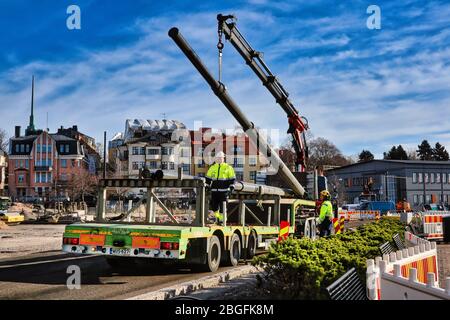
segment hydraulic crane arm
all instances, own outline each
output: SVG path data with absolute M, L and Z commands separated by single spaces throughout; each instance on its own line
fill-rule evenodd
M 264 154 L 271 155 L 271 160 L 276 167 L 278 168 L 280 175 L 293 191 L 295 195 L 302 197 L 305 195 L 305 191 L 301 184 L 297 180 L 289 169 L 280 158 L 276 152 L 272 148 L 263 138 L 258 131 L 242 112 L 238 106 L 230 96 L 227 91 L 224 85 L 216 80 L 214 78 L 195 52 L 180 33 L 177 28 L 171 28 L 168 34 L 182 51 L 202 76 L 209 85 L 214 93 L 221 101 L 239 123 L 254 145 L 259 147 L 259 150 Z
M 244 59 L 246 63 L 254 72 L 273 96 L 278 104 L 282 107 L 288 117 L 289 128 L 287 132 L 293 136 L 293 145 L 296 152 L 296 165 L 300 171 L 305 171 L 308 154 L 305 136 L 305 131 L 308 130 L 308 124 L 305 118 L 300 116 L 293 104 L 288 98 L 289 94 L 284 88 L 262 59 L 262 54 L 254 50 L 238 30 L 234 21 L 235 17 L 231 15 L 223 15 L 219 14 L 217 17 L 218 21 L 219 45 L 218 43 L 220 69 L 223 44 L 220 37 L 224 34 L 226 39 L 229 40 L 234 47 Z

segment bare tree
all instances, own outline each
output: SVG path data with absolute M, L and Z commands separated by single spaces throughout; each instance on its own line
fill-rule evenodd
M 9 140 L 9 138 L 7 132 L 3 129 L 0 128 L 0 149 L 1 149 L 6 152 L 8 152 Z
M 341 152 L 333 143 L 326 139 L 321 137 L 317 137 L 319 138 L 314 139 L 309 142 L 309 156 L 308 167 L 310 170 L 315 168 L 317 166 L 341 166 L 351 164 L 352 162 L 350 158 L 344 156 Z
M 81 197 L 82 201 L 85 202 L 85 195 L 89 194 L 93 194 L 96 190 L 98 185 L 98 177 L 84 170 L 79 170 L 79 172 L 73 176 L 73 178 L 70 183 L 72 188 L 73 194 L 75 198 Z

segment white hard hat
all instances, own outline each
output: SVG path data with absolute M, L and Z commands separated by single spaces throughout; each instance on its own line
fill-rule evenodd
M 225 158 L 225 156 L 226 156 L 224 152 L 221 151 L 217 153 L 215 157 L 218 158 Z

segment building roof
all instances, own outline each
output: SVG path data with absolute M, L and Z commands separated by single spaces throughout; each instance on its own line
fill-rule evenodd
M 399 160 L 377 159 L 373 159 L 375 160 L 371 160 L 363 162 L 359 162 L 327 170 L 326 171 L 328 172 L 338 170 L 345 168 L 348 168 L 354 166 L 362 165 L 375 162 L 395 163 L 396 164 L 417 165 L 448 165 L 450 168 L 450 161 L 436 161 L 414 160 Z

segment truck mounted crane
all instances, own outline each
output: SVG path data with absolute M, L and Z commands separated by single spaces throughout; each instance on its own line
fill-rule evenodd
M 232 15 L 227 15 L 217 14 L 218 26 L 218 34 L 219 40 L 217 46 L 219 53 L 219 82 L 221 81 L 222 69 L 222 53 L 224 46 L 222 39 L 224 34 L 226 40 L 228 40 L 243 58 L 248 66 L 250 67 L 286 113 L 288 118 L 289 128 L 287 132 L 292 135 L 294 148 L 296 153 L 296 166 L 298 171 L 303 172 L 306 170 L 306 165 L 308 154 L 308 150 L 305 137 L 305 131 L 308 130 L 308 123 L 306 118 L 300 115 L 289 98 L 289 94 L 282 85 L 279 80 L 271 71 L 263 59 L 263 54 L 253 49 L 240 32 L 236 26 L 236 17 Z

